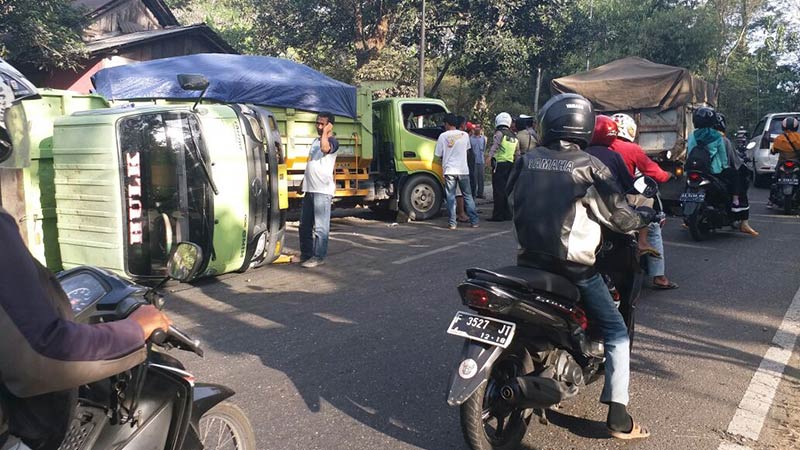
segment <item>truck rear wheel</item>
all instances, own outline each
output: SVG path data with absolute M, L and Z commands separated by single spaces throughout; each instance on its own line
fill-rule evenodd
M 436 216 L 439 212 L 441 208 L 443 200 L 443 190 L 440 182 L 432 176 L 426 174 L 411 177 L 405 184 L 401 192 L 400 205 L 401 209 L 413 220 L 427 220 Z

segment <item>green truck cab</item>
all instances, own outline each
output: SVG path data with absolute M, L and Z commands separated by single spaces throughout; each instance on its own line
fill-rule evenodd
M 427 220 L 439 214 L 444 198 L 442 167 L 434 161 L 435 142 L 443 131 L 442 124 L 447 108 L 441 100 L 425 98 L 390 98 L 372 101 L 372 93 L 367 89 L 359 89 L 357 97 L 357 118 L 336 117 L 334 131 L 340 144 L 336 162 L 335 179 L 337 186 L 334 200 L 341 206 L 364 205 L 379 209 L 401 210 L 415 220 Z M 316 113 L 290 109 L 270 108 L 275 113 L 282 137 L 287 144 L 287 164 L 290 199 L 302 198 L 301 186 L 310 145 L 317 136 L 315 125 Z
M 57 91 L 43 91 L 40 100 L 22 100 L 7 111 L 7 122 L 15 146 L 35 146 L 38 153 L 31 152 L 31 165 L 25 169 L 26 212 L 43 219 L 40 236 L 30 242 L 34 255 L 55 271 L 82 265 L 98 266 L 137 280 L 163 277 L 170 250 L 180 241 L 191 241 L 201 246 L 205 258 L 200 277 L 242 270 L 272 262 L 281 254 L 288 204 L 281 142 L 274 116 L 264 108 L 244 104 L 162 105 L 127 104 L 111 107 L 99 96 L 79 96 Z M 78 108 L 62 107 L 79 101 Z

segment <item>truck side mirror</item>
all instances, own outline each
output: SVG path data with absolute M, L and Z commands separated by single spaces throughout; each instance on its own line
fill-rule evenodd
M 167 271 L 169 278 L 184 282 L 190 281 L 197 273 L 202 263 L 202 249 L 196 244 L 189 242 L 181 242 L 176 247 L 171 254 L 167 264 Z
M 179 74 L 177 77 L 180 85 L 183 90 L 192 91 L 204 91 L 208 88 L 209 84 L 209 80 L 204 75 L 200 74 Z

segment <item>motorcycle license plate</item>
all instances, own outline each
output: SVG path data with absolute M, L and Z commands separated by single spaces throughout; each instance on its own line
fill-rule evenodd
M 800 179 L 796 178 L 779 178 L 777 183 L 780 185 L 800 185 Z
M 700 203 L 704 201 L 705 197 L 705 192 L 686 192 L 680 195 L 680 202 L 693 202 Z
M 469 339 L 504 348 L 509 346 L 513 338 L 516 326 L 514 323 L 460 311 L 455 316 L 446 333 Z

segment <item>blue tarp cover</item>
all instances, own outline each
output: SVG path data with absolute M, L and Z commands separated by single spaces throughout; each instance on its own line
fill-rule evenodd
M 177 80 L 177 74 L 204 74 L 209 80 L 209 87 L 204 98 L 231 103 L 247 103 L 304 110 L 316 112 L 330 112 L 341 116 L 356 117 L 356 88 L 331 78 L 304 65 L 280 58 L 259 56 L 224 54 L 197 54 L 160 59 L 103 69 L 92 77 L 96 92 L 111 100 L 158 99 L 196 99 L 200 93 L 196 91 L 183 91 Z

